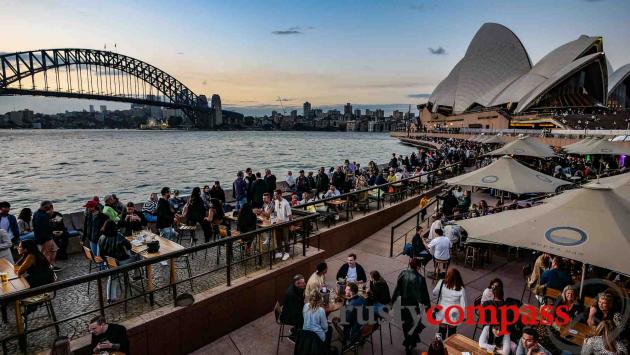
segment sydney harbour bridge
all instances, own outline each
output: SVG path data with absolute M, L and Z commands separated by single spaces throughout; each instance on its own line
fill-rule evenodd
M 181 110 L 199 129 L 211 129 L 216 127 L 214 113 L 208 105 L 208 99 L 203 95 L 197 95 L 184 84 L 164 71 L 143 61 L 111 51 L 101 50 L 69 48 L 65 49 L 48 49 L 0 54 L 0 95 L 26 95 L 88 99 L 134 103 L 139 104 L 161 106 Z

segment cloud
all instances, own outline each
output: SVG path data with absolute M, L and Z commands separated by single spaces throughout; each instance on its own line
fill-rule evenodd
M 352 84 L 347 85 L 343 86 L 348 88 L 371 89 L 398 89 L 418 87 L 420 84 L 416 81 L 411 81 L 407 82 L 392 82 L 374 83 Z
M 409 4 L 409 9 L 416 11 L 421 12 L 425 11 L 425 7 L 424 4 L 411 4 L 410 6 Z
M 183 52 L 177 52 L 178 55 L 182 55 L 185 53 Z
M 207 85 L 207 80 L 203 80 L 205 81 L 202 81 L 202 85 L 205 85 L 203 86 Z
M 435 49 L 431 47 L 428 48 L 431 54 L 436 55 L 444 55 L 446 54 L 446 50 L 441 46 L 439 46 L 439 47 Z
M 291 98 L 279 98 L 275 101 L 280 101 L 284 102 L 295 101 L 295 99 Z
M 430 97 L 432 95 L 428 93 L 419 93 L 417 94 L 411 94 L 407 95 L 407 97 L 412 98 L 421 98 L 425 99 Z
M 271 33 L 275 35 L 290 35 L 301 34 L 303 33 L 299 30 L 302 29 L 298 26 L 293 26 L 295 27 L 291 27 L 285 30 L 280 30 L 272 31 Z

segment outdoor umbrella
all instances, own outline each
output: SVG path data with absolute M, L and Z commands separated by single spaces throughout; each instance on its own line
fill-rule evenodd
M 476 186 L 479 187 L 492 188 L 517 194 L 544 192 L 555 192 L 559 186 L 571 184 L 570 182 L 558 179 L 529 168 L 508 156 L 503 156 L 496 161 L 485 167 L 473 171 L 469 173 L 446 180 L 447 184 L 456 185 Z
M 486 136 L 479 141 L 485 144 L 489 144 L 504 143 L 502 139 L 498 136 L 493 135 L 491 136 Z
M 565 151 L 569 151 L 576 148 L 587 144 L 594 139 L 597 139 L 593 137 L 587 137 L 577 142 L 569 144 L 565 146 L 562 146 L 562 147 Z
M 589 141 L 576 146 L 570 147 L 565 147 L 565 149 L 568 153 L 584 155 L 587 154 L 616 155 L 630 155 L 630 149 L 626 147 L 619 143 L 612 142 L 605 139 L 593 139 Z
M 555 156 L 555 152 L 547 145 L 538 142 L 528 137 L 523 137 L 515 140 L 496 150 L 485 154 L 486 155 L 512 155 L 529 156 L 543 158 Z
M 630 174 L 602 179 L 598 182 L 588 184 L 579 189 L 567 191 L 546 200 L 543 204 L 525 209 L 515 210 L 461 221 L 457 223 L 465 229 L 470 237 L 483 242 L 497 243 L 541 251 L 630 275 L 630 263 L 627 258 L 630 253 Z

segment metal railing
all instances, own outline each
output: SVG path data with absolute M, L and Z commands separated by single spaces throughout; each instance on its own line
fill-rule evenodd
M 125 315 L 127 310 L 127 303 L 144 298 L 139 307 L 144 308 L 147 296 L 150 304 L 147 311 L 151 311 L 155 303 L 154 296 L 162 291 L 163 298 L 174 304 L 178 296 L 178 286 L 190 282 L 191 292 L 195 291 L 192 282 L 219 272 L 223 273 L 221 278 L 227 286 L 231 285 L 237 271 L 244 266 L 247 274 L 246 265 L 254 261 L 255 269 L 262 268 L 268 256 L 268 266 L 271 271 L 273 267 L 274 249 L 269 246 L 265 252 L 262 243 L 259 251 L 247 256 L 243 247 L 241 251 L 241 259 L 235 262 L 234 257 L 235 248 L 251 243 L 259 242 L 258 238 L 272 238 L 275 231 L 297 226 L 301 228 L 299 234 L 295 231 L 292 239 L 284 246 L 295 249 L 297 245 L 302 244 L 301 256 L 306 256 L 306 250 L 309 246 L 309 240 L 319 235 L 311 235 L 311 224 L 319 215 L 315 213 L 305 215 L 299 216 L 288 222 L 279 223 L 235 236 L 224 237 L 220 239 L 197 245 L 149 259 L 138 261 L 111 269 L 96 272 L 31 288 L 0 296 L 0 304 L 7 306 L 13 303 L 20 308 L 20 302 L 32 297 L 48 293 L 58 297 L 66 291 L 71 292 L 72 288 L 79 287 L 82 293 L 87 286 L 89 295 L 89 287 L 92 282 L 96 282 L 96 306 L 93 306 L 94 300 L 90 300 L 88 306 L 75 314 L 65 314 L 64 318 L 43 324 L 24 330 L 21 325 L 22 319 L 16 319 L 17 330 L 14 334 L 4 335 L 0 340 L 4 354 L 10 353 L 9 346 L 17 340 L 19 347 L 12 347 L 12 350 L 26 352 L 26 339 L 34 333 L 54 327 L 57 331 L 61 325 L 96 314 L 105 315 L 107 311 L 121 305 L 125 305 Z M 201 252 L 205 252 L 204 264 L 207 268 L 193 275 L 189 268 L 189 277 L 179 278 L 171 271 L 166 284 L 149 289 L 145 289 L 127 297 L 126 291 L 122 298 L 107 305 L 103 296 L 103 279 L 120 277 L 128 272 L 166 261 L 176 263 L 183 258 L 201 257 Z M 217 265 L 210 267 L 211 262 L 205 263 L 208 251 L 212 257 L 217 255 Z M 225 255 L 221 258 L 221 249 L 225 249 Z M 124 287 L 132 287 L 126 283 Z M 142 281 L 144 286 L 144 275 Z M 175 266 L 171 265 L 174 271 Z
M 403 247 L 407 242 L 408 234 L 413 230 L 415 235 L 415 229 L 424 221 L 423 216 L 426 216 L 428 210 L 430 206 L 436 205 L 435 209 L 438 210 L 439 208 L 439 198 L 436 197 L 430 200 L 425 206 L 415 213 L 409 216 L 403 220 L 396 224 L 391 227 L 390 238 L 390 257 L 394 257 L 394 244 L 400 240 L 404 238 Z M 395 238 L 396 229 L 406 223 L 415 217 L 416 221 L 415 226 L 401 235 Z M 432 214 L 428 214 L 428 218 L 426 218 L 427 224 L 427 228 L 430 226 Z
M 310 207 L 321 208 L 317 212 L 325 216 L 327 211 L 320 210 L 329 202 L 339 200 L 343 201 L 345 208 L 346 220 L 351 220 L 351 210 L 357 203 L 357 201 L 365 202 L 366 196 L 368 204 L 376 200 L 376 209 L 379 210 L 384 206 L 386 197 L 390 197 L 390 204 L 395 201 L 400 201 L 411 195 L 423 193 L 426 189 L 434 186 L 439 179 L 457 174 L 461 166 L 461 161 L 453 164 L 430 171 L 393 182 L 377 185 L 370 186 L 363 189 L 352 191 L 335 196 L 326 198 L 317 199 L 311 202 L 294 206 L 293 209 L 301 209 L 306 211 Z M 426 179 L 426 183 L 422 181 Z M 326 210 L 330 210 L 329 206 Z

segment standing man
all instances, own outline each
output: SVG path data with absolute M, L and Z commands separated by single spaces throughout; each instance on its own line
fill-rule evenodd
M 331 184 L 335 186 L 340 192 L 340 193 L 344 193 L 344 189 L 346 184 L 346 177 L 341 168 L 341 166 L 337 166 L 336 170 L 335 171 L 332 176 L 332 180 Z
M 252 204 L 251 202 L 253 208 L 261 208 L 263 205 L 263 194 L 267 191 L 267 187 L 264 180 L 263 180 L 260 172 L 255 173 L 256 179 L 253 183 L 251 190 L 252 192 Z
M 295 191 L 296 185 L 296 181 L 294 177 L 293 176 L 292 171 L 288 171 L 285 181 L 287 184 L 290 191 Z
M 226 199 L 224 190 L 221 188 L 220 183 L 219 181 L 215 181 L 214 184 L 210 190 L 210 198 L 213 198 L 219 200 L 224 205 L 225 205 Z
M 169 200 L 170 198 L 170 189 L 167 187 L 163 187 L 161 190 L 161 197 L 158 202 L 158 206 L 156 212 L 157 221 L 156 222 L 156 227 L 158 230 L 160 235 L 168 239 L 173 240 L 175 237 L 175 233 L 173 228 L 173 224 L 175 220 L 175 214 L 171 207 Z
M 425 278 L 419 273 L 421 262 L 417 259 L 412 259 L 408 269 L 404 270 L 399 274 L 396 286 L 392 298 L 395 303 L 400 299 L 402 322 L 404 337 L 403 345 L 407 354 L 411 354 L 413 350 L 420 341 L 419 333 L 425 328 L 420 319 L 420 312 L 419 305 L 422 304 L 427 310 L 431 305 Z
M 94 200 L 89 200 L 84 206 L 86 209 L 83 228 L 83 235 L 82 237 L 84 245 L 88 245 L 95 256 L 99 255 L 98 243 L 100 236 L 100 231 L 105 222 L 110 218 L 100 211 L 98 202 Z
M 56 254 L 58 248 L 54 242 L 51 225 L 51 216 L 53 212 L 51 201 L 44 201 L 40 204 L 40 208 L 34 213 L 32 222 L 34 231 L 35 240 L 42 253 L 53 267 L 53 271 L 60 271 L 61 269 L 55 266 Z
M 245 172 L 245 177 L 247 192 L 247 199 L 250 203 L 251 202 L 253 197 L 253 184 L 256 179 L 256 177 L 253 173 L 251 168 L 247 168 Z
M 233 182 L 232 191 L 233 197 L 236 201 L 235 210 L 238 212 L 243 205 L 247 202 L 247 184 L 243 177 L 243 171 L 238 171 L 236 180 Z
M 117 224 L 120 220 L 120 217 L 114 205 L 115 201 L 112 195 L 106 195 L 104 199 L 105 201 L 105 205 L 102 211 L 102 213 L 108 216 L 110 220 Z
M 292 213 L 290 203 L 282 197 L 282 192 L 279 188 L 275 193 L 274 213 L 276 214 L 276 223 L 281 223 L 290 221 L 292 218 Z M 276 230 L 277 236 L 277 241 L 278 249 L 275 255 L 276 260 L 280 258 L 284 261 L 289 258 L 289 231 L 288 227 L 283 227 L 282 229 Z M 284 246 L 284 251 L 282 251 L 282 246 Z
M 277 187 L 276 188 L 276 183 L 277 179 L 276 179 L 275 175 L 272 174 L 270 169 L 266 169 L 265 172 L 264 181 L 266 185 L 267 189 L 266 193 L 273 194 Z
M 6 201 L 2 201 L 0 204 L 0 229 L 4 230 L 7 234 L 12 243 L 16 245 L 19 243 L 20 232 L 19 227 L 17 223 L 17 219 L 10 213 L 10 203 Z
M 326 175 L 325 168 L 321 167 L 316 177 L 316 179 L 317 197 L 320 198 L 320 195 L 326 193 L 330 184 L 330 181 L 327 174 Z
M 298 200 L 302 200 L 302 194 L 305 192 L 310 192 L 311 188 L 307 178 L 306 178 L 304 170 L 300 170 L 298 178 L 296 180 L 296 189 Z
M 289 325 L 292 327 L 290 331 L 289 338 L 295 342 L 296 338 L 296 330 L 302 328 L 303 324 L 303 311 L 305 300 L 304 294 L 306 285 L 305 278 L 300 274 L 298 274 L 293 277 L 293 282 L 288 288 L 284 299 L 282 311 L 280 315 L 280 320 L 282 324 Z

